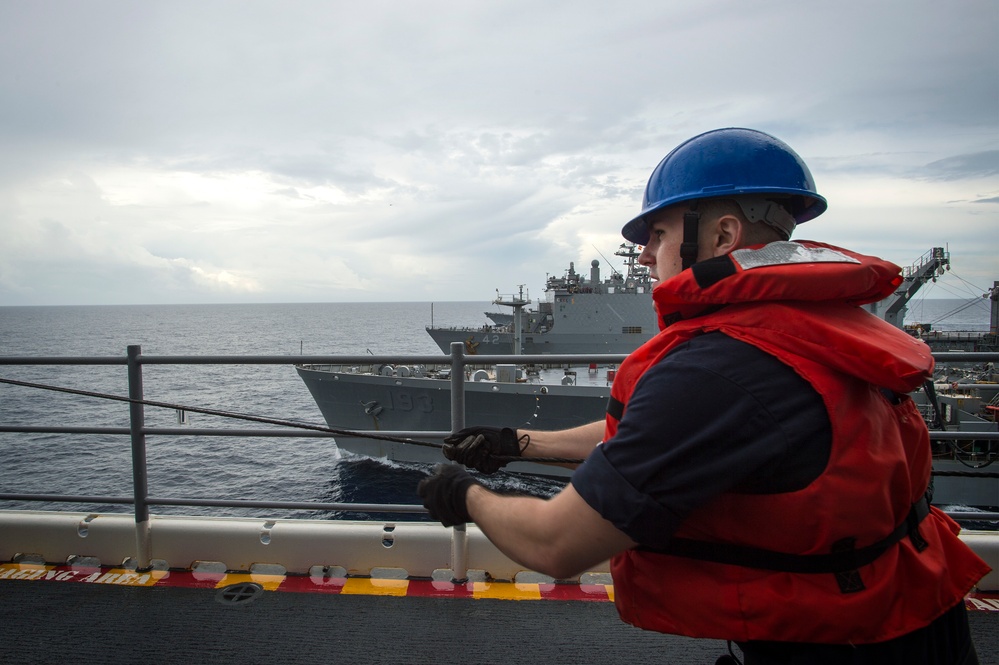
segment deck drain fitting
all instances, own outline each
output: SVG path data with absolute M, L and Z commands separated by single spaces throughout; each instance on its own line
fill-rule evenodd
M 216 601 L 224 605 L 233 606 L 240 606 L 245 605 L 254 600 L 265 590 L 261 584 L 252 583 L 240 583 L 227 586 L 219 590 L 216 596 Z

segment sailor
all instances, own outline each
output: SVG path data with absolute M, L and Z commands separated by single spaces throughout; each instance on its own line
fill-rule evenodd
M 647 630 L 737 642 L 746 663 L 978 663 L 968 628 L 963 597 L 990 568 L 957 538 L 958 526 L 926 500 L 931 464 L 928 430 L 908 393 L 933 376 L 930 348 L 860 308 L 890 295 L 901 281 L 900 268 L 886 261 L 822 243 L 789 240 L 796 226 L 822 214 L 827 206 L 804 162 L 789 146 L 765 132 L 728 127 L 696 136 L 671 151 L 650 175 L 641 213 L 622 228 L 625 240 L 645 246 L 639 260 L 658 282 L 652 294 L 662 332 L 629 356 L 617 371 L 605 420 L 558 433 L 472 426 L 444 440 L 447 458 L 489 474 L 517 457 L 584 458 L 564 490 L 550 499 L 501 495 L 486 489 L 458 464 L 442 465 L 417 488 L 432 516 L 447 525 L 474 521 L 501 551 L 528 568 L 559 579 L 572 578 L 609 558 L 620 618 Z

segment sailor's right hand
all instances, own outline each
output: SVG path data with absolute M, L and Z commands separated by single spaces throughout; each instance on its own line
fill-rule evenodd
M 440 464 L 435 469 L 434 475 L 426 477 L 419 482 L 417 491 L 432 518 L 440 521 L 446 527 L 472 522 L 467 505 L 467 494 L 471 486 L 480 484 L 460 466 L 452 464 Z
M 511 460 L 498 458 L 520 457 L 530 441 L 528 435 L 518 436 L 516 429 L 478 426 L 465 428 L 445 438 L 442 452 L 446 458 L 487 474 L 492 474 L 507 464 Z

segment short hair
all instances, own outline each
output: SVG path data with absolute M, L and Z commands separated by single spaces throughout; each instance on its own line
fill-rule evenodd
M 706 199 L 699 202 L 698 209 L 703 219 L 707 217 L 716 218 L 726 215 L 735 216 L 743 224 L 745 244 L 759 244 L 789 239 L 790 233 L 786 228 L 789 224 L 783 219 L 779 225 L 759 217 L 755 219 L 750 217 L 751 212 L 747 212 L 747 205 L 751 209 L 776 203 L 779 208 L 777 212 L 783 218 L 782 212 L 791 220 L 790 226 L 793 230 L 793 219 L 780 202 L 760 197 L 740 197 L 739 199 L 727 198 Z

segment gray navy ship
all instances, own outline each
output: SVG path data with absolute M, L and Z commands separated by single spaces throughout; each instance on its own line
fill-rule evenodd
M 658 330 L 651 299 L 653 283 L 647 267 L 638 264 L 639 250 L 634 244 L 622 244 L 615 254 L 625 260 L 625 273 L 613 269 L 608 277 L 601 279 L 600 261 L 592 260 L 589 276 L 578 273 L 572 262 L 563 276 L 549 276 L 545 286 L 545 299 L 534 309 L 524 309 L 532 302 L 521 287 L 517 295 L 497 296 L 494 304 L 513 309 L 510 313 L 485 312 L 493 324 L 477 328 L 461 327 L 442 328 L 428 327 L 427 331 L 444 353 L 450 353 L 451 342 L 463 342 L 466 355 L 611 353 L 627 354 L 651 338 Z
M 627 272 L 613 272 L 601 280 L 598 260 L 592 262 L 589 278 L 576 272 L 572 264 L 562 277 L 548 277 L 545 300 L 535 309 L 525 309 L 531 300 L 523 295 L 496 298 L 494 304 L 513 307 L 512 314 L 485 313 L 493 323 L 479 328 L 426 328 L 445 354 L 453 342 L 462 342 L 467 361 L 464 391 L 465 423 L 540 430 L 558 430 L 594 422 L 604 416 L 617 366 L 609 362 L 573 365 L 546 362 L 541 356 L 551 354 L 627 355 L 658 332 L 651 295 L 653 284 L 646 268 L 637 263 L 638 251 L 634 245 L 622 245 L 616 254 L 626 259 Z M 296 368 L 331 428 L 356 432 L 446 432 L 451 430 L 451 365 L 443 362 L 439 364 L 300 365 Z M 949 268 L 949 251 L 935 247 L 903 272 L 904 281 L 894 295 L 866 309 L 901 328 L 906 304 L 925 283 L 938 278 Z M 950 429 L 995 432 L 994 395 L 969 401 L 967 390 L 982 396 L 996 382 L 992 364 L 986 379 L 962 380 L 957 395 L 940 395 L 944 408 L 953 407 Z M 344 435 L 335 437 L 338 447 L 351 453 L 405 462 L 443 462 L 439 447 Z M 999 486 L 990 480 L 983 495 L 976 486 L 980 481 L 947 478 L 938 483 L 938 494 L 968 505 L 999 506 Z M 959 471 L 993 460 L 999 453 L 999 441 L 968 442 L 969 457 L 961 460 L 961 449 L 943 449 L 933 465 Z M 974 350 L 995 351 L 999 282 L 991 292 L 993 328 L 989 333 L 975 333 Z M 966 337 L 927 336 L 924 331 L 908 331 L 929 341 L 933 351 L 968 350 Z M 569 476 L 569 469 L 531 463 L 511 463 L 508 471 L 551 476 Z M 509 363 L 474 364 L 474 355 L 510 356 Z M 439 443 L 441 434 L 424 436 Z M 975 404 L 974 413 L 961 408 Z
M 516 296 L 499 296 L 492 303 L 512 308 L 510 313 L 485 312 L 493 324 L 480 327 L 427 328 L 428 333 L 446 354 L 454 342 L 462 343 L 465 355 L 510 355 L 510 363 L 468 365 L 465 387 L 466 423 L 555 431 L 602 419 L 616 368 L 613 364 L 569 366 L 553 363 L 525 363 L 523 357 L 556 354 L 603 354 L 625 356 L 658 332 L 651 294 L 653 285 L 648 269 L 636 262 L 640 253 L 634 244 L 622 244 L 615 255 L 624 258 L 625 271 L 612 270 L 602 279 L 599 261 L 593 259 L 588 277 L 576 271 L 573 264 L 560 276 L 548 276 L 544 299 L 534 310 L 522 289 Z M 442 432 L 451 430 L 451 397 L 450 364 L 304 365 L 296 368 L 331 428 L 358 431 Z M 338 448 L 357 454 L 410 462 L 441 462 L 440 449 L 361 437 L 337 436 Z M 567 477 L 569 470 L 529 463 L 514 463 L 509 470 Z

